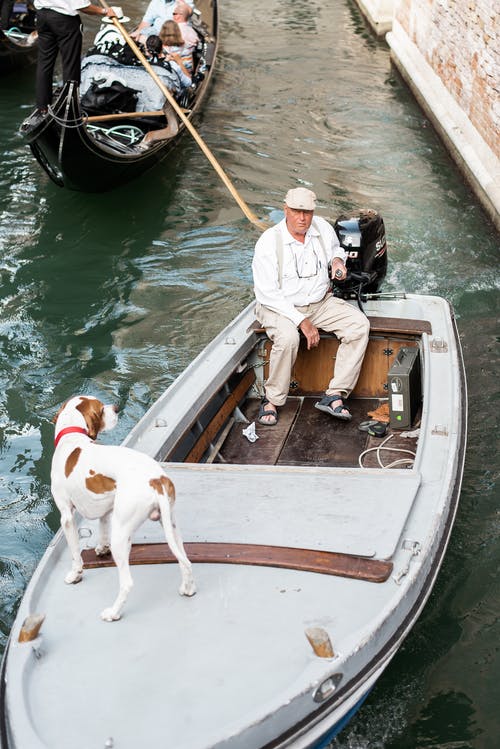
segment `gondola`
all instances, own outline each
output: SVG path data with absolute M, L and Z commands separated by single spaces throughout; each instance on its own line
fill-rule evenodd
M 104 192 L 122 185 L 138 177 L 167 158 L 186 130 L 186 126 L 176 115 L 171 106 L 166 103 L 151 111 L 134 111 L 128 107 L 111 111 L 106 107 L 100 112 L 94 109 L 91 116 L 83 109 L 80 88 L 75 82 L 69 81 L 64 84 L 55 102 L 44 116 L 34 113 L 23 122 L 20 131 L 29 144 L 35 157 L 54 183 L 61 187 L 84 192 Z M 191 121 L 199 111 L 209 88 L 216 58 L 218 41 L 218 19 L 217 0 L 201 0 L 197 4 L 199 15 L 194 23 L 200 39 L 194 58 L 192 85 L 176 98 L 186 118 Z M 136 64 L 116 67 L 117 81 L 128 81 L 127 77 L 141 73 L 148 85 L 156 86 L 147 72 Z M 158 65 L 151 65 L 160 77 L 163 72 Z M 82 69 L 86 66 L 84 57 Z
M 0 74 L 4 74 L 35 63 L 37 58 L 38 44 L 35 29 L 35 12 L 25 3 L 15 3 L 6 29 L 0 29 Z
M 65 587 L 63 579 L 71 563 L 62 530 L 53 540 L 24 594 L 5 655 L 1 682 L 0 734 L 7 749 L 166 746 L 187 749 L 323 749 L 356 712 L 405 639 L 429 598 L 446 550 L 458 504 L 465 454 L 467 415 L 466 381 L 458 333 L 451 305 L 439 297 L 374 291 L 360 296 L 372 330 L 359 382 L 349 401 L 353 422 L 336 422 L 313 407 L 328 382 L 339 341 L 325 332 L 313 353 L 302 340 L 286 404 L 275 427 L 257 424 L 271 344 L 255 320 L 252 302 L 193 361 L 128 434 L 124 444 L 159 459 L 177 488 L 176 512 L 199 591 L 190 600 L 176 594 L 178 574 L 158 524 L 148 520 L 132 538 L 131 560 L 135 585 L 122 620 L 115 625 L 102 622 L 98 613 L 116 584 L 112 558 L 96 556 L 98 523 L 82 519 L 79 535 L 86 570 L 83 583 Z M 342 228 L 344 245 L 353 254 L 360 253 L 359 232 L 346 222 Z M 386 425 L 386 435 L 364 429 L 365 421 Z

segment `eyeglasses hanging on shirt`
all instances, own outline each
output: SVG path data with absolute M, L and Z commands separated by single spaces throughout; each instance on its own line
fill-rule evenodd
M 301 279 L 311 278 L 317 275 L 321 264 L 314 248 L 308 249 L 304 248 L 300 255 L 300 261 L 298 260 L 296 252 L 292 250 L 292 252 L 294 259 L 297 277 Z

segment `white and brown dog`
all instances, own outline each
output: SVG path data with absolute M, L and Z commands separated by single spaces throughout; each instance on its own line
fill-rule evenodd
M 74 515 L 76 509 L 84 518 L 100 520 L 100 538 L 95 551 L 98 556 L 111 552 L 119 572 L 119 593 L 112 606 L 103 610 L 101 616 L 106 622 L 119 619 L 126 599 L 133 585 L 129 564 L 132 533 L 149 517 L 154 520 L 161 519 L 167 541 L 180 566 L 182 581 L 179 591 L 181 595 L 192 596 L 196 591 L 190 562 L 187 557 L 173 515 L 175 496 L 174 486 L 158 462 L 144 454 L 126 447 L 96 445 L 94 441 L 99 432 L 112 429 L 117 423 L 116 408 L 91 397 L 77 395 L 65 403 L 55 417 L 55 448 L 51 471 L 51 485 L 53 497 L 61 515 L 61 523 L 72 557 L 72 566 L 65 578 L 66 584 L 77 583 L 82 579 L 83 567 Z

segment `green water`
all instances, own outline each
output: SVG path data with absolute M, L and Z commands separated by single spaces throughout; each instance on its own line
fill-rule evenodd
M 284 191 L 297 184 L 312 185 L 319 198 L 321 214 L 333 217 L 352 207 L 373 206 L 385 218 L 391 263 L 386 288 L 445 295 L 455 306 L 466 363 L 470 404 L 468 452 L 460 508 L 445 563 L 430 600 L 415 628 L 355 719 L 333 744 L 340 749 L 493 748 L 498 747 L 499 612 L 498 417 L 498 237 L 416 103 L 391 67 L 387 46 L 371 37 L 354 6 L 344 0 L 280 0 L 245 3 L 229 0 L 221 2 L 222 40 L 215 82 L 199 130 L 251 208 L 262 218 L 278 220 Z M 48 489 L 54 414 L 62 400 L 75 393 L 92 393 L 121 407 L 119 426 L 106 440 L 119 443 L 148 407 L 203 346 L 252 298 L 250 264 L 257 230 L 247 222 L 196 145 L 186 138 L 168 167 L 108 195 L 86 195 L 61 191 L 47 180 L 16 131 L 33 102 L 33 71 L 1 79 L 0 103 L 0 651 L 4 646 L 18 605 L 29 578 L 59 523 Z M 124 11 L 135 21 L 140 15 L 131 2 L 123 2 Z M 96 30 L 95 20 L 85 19 L 87 39 Z

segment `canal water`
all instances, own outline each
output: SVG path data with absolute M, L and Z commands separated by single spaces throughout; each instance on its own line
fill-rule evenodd
M 350 0 L 221 0 L 221 44 L 213 90 L 199 126 L 199 131 L 254 212 L 263 219 L 278 221 L 285 190 L 300 184 L 313 188 L 319 197 L 319 214 L 334 218 L 343 211 L 372 206 L 385 218 L 390 266 L 385 288 L 443 295 L 455 306 L 467 371 L 469 395 L 469 442 L 461 503 L 449 550 L 437 584 L 420 620 L 355 719 L 334 742 L 335 749 L 491 748 L 498 747 L 499 617 L 498 398 L 498 237 L 428 122 L 391 65 L 387 46 L 374 38 Z M 59 523 L 49 490 L 54 414 L 61 402 L 74 393 L 92 393 L 122 409 L 118 428 L 106 441 L 120 442 L 140 416 L 223 325 L 252 298 L 250 263 L 258 231 L 246 220 L 195 143 L 187 136 L 168 166 L 108 195 L 87 195 L 62 191 L 47 180 L 16 131 L 33 104 L 33 70 L 2 77 L 0 104 L 0 652 L 4 647 L 24 588 Z M 121 3 L 134 22 L 147 3 Z M 95 20 L 84 18 L 87 41 L 98 28 Z

